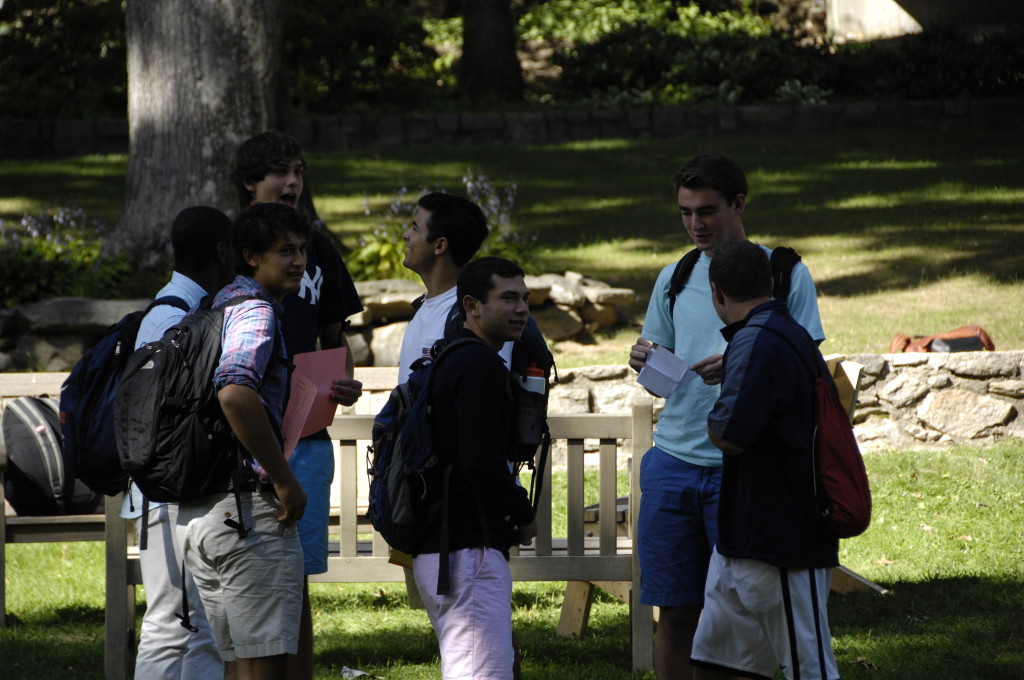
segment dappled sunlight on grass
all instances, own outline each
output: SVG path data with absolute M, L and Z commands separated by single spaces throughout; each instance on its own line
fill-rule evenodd
M 684 161 L 697 153 L 719 151 L 735 157 L 747 170 L 750 190 L 743 223 L 751 239 L 771 246 L 788 245 L 800 251 L 819 288 L 823 322 L 831 351 L 874 351 L 895 332 L 936 332 L 970 322 L 985 326 L 1000 348 L 1024 348 L 1024 329 L 1012 314 L 1024 297 L 1020 252 L 1024 252 L 1024 136 L 977 129 L 973 131 L 853 131 L 667 139 L 582 141 L 564 144 L 372 150 L 308 153 L 310 183 L 322 218 L 351 248 L 376 222 L 364 212 L 382 213 L 402 186 L 412 201 L 425 186 L 463 193 L 462 175 L 472 168 L 501 185 L 513 181 L 518 188 L 512 220 L 525 236 L 536 237 L 535 265 L 550 271 L 571 270 L 637 291 L 637 301 L 626 310 L 629 318 L 642 318 L 656 273 L 691 247 L 680 221 L 669 177 Z M 17 218 L 48 206 L 78 204 L 90 215 L 113 221 L 123 205 L 125 156 L 97 156 L 50 161 L 0 162 L 0 178 L 5 188 L 0 215 Z

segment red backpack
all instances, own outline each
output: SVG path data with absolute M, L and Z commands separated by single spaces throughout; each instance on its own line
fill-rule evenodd
M 770 331 L 789 344 L 814 379 L 815 402 L 814 407 L 814 434 L 813 451 L 815 470 L 815 497 L 819 518 L 823 526 L 839 538 L 850 538 L 863 533 L 870 524 L 871 510 L 871 492 L 865 466 L 846 410 L 839 399 L 832 376 L 814 369 L 805 355 L 790 339 L 772 327 L 750 324 Z

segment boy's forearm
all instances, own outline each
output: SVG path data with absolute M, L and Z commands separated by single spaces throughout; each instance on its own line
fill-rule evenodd
M 252 388 L 242 385 L 231 384 L 223 386 L 217 394 L 227 421 L 243 446 L 264 469 L 274 483 L 288 484 L 294 481 L 294 476 L 285 458 L 258 394 Z
M 709 426 L 707 431 L 710 441 L 726 455 L 738 455 L 742 453 L 743 449 L 736 445 L 715 435 Z

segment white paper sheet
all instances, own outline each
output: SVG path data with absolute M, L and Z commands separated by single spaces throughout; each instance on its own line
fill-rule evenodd
M 656 347 L 648 356 L 646 363 L 637 376 L 637 382 L 650 391 L 658 396 L 666 398 L 682 385 L 697 377 L 696 373 L 690 369 L 690 365 L 663 347 Z

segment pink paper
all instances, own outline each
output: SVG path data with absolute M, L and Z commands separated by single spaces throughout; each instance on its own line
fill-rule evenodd
M 300 439 L 316 432 L 331 424 L 338 406 L 332 399 L 333 382 L 338 379 L 351 378 L 353 374 L 352 360 L 347 348 L 342 347 L 327 350 L 299 353 L 292 358 L 295 368 L 292 377 L 289 400 L 283 423 L 286 446 L 286 457 L 292 450 L 287 445 L 293 438 L 295 443 Z

